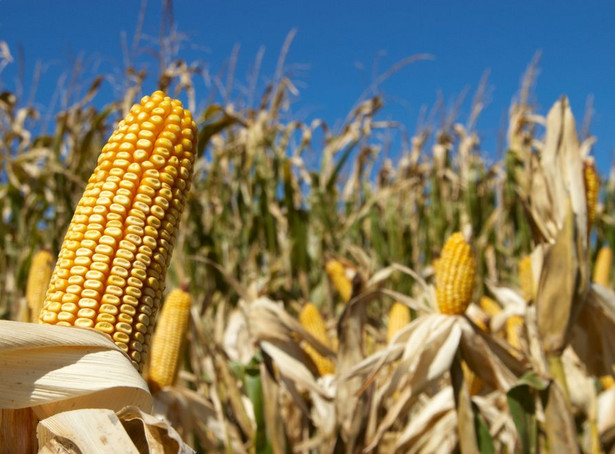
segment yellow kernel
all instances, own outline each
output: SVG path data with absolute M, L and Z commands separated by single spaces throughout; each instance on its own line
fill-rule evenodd
M 117 306 L 110 304 L 104 304 L 100 306 L 99 313 L 101 314 L 106 313 L 104 314 L 116 315 L 120 312 Z
M 69 324 L 65 326 L 71 326 L 76 318 L 74 314 L 66 312 L 60 312 L 57 318 L 59 321 L 68 323 Z
M 114 331 L 114 326 L 110 323 L 105 321 L 101 321 L 101 322 L 96 323 L 95 328 L 96 329 L 103 332 L 108 334 L 112 334 Z
M 77 314 L 79 318 L 81 318 L 94 319 L 97 314 L 96 311 L 90 308 L 83 308 L 79 310 Z
M 99 304 L 97 300 L 90 298 L 81 298 L 79 301 L 79 307 L 83 309 L 94 309 L 94 310 L 98 308 Z
M 111 283 L 107 285 L 106 292 L 111 295 L 116 296 L 119 298 L 123 295 L 123 291 L 121 287 Z
M 74 326 L 78 327 L 87 328 L 93 328 L 94 326 L 94 322 L 92 319 L 86 318 L 77 318 L 74 323 Z
M 126 280 L 116 275 L 110 275 L 107 280 L 107 283 L 112 286 L 116 286 L 120 288 L 123 288 L 126 284 Z
M 97 300 L 101 299 L 100 298 L 100 292 L 94 289 L 86 288 L 81 293 L 82 298 L 89 298 Z
M 130 341 L 129 335 L 123 332 L 117 331 L 113 334 L 113 340 L 118 343 L 125 344 L 125 345 L 129 343 Z M 121 348 L 126 351 L 127 351 L 128 347 L 127 346 L 125 348 Z M 115 326 L 117 327 L 119 324 Z

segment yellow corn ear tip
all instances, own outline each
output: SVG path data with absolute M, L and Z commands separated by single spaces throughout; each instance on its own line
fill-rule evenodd
M 26 299 L 30 314 L 29 318 L 31 322 L 37 322 L 44 302 L 47 289 L 53 272 L 55 259 L 48 250 L 44 249 L 39 251 L 33 256 L 29 270 L 26 289 Z
M 479 305 L 484 312 L 490 317 L 492 317 L 500 313 L 502 309 L 498 303 L 490 297 L 486 296 L 482 296 L 479 301 Z
M 611 248 L 607 246 L 603 246 L 599 251 L 597 255 L 594 267 L 593 274 L 592 278 L 593 282 L 606 287 L 609 287 L 610 283 L 610 276 L 612 261 L 612 252 Z
M 583 173 L 585 184 L 588 224 L 588 231 L 591 230 L 595 217 L 600 187 L 600 179 L 595 167 L 593 158 L 589 157 L 584 160 Z
M 464 313 L 471 301 L 473 292 L 476 273 L 476 262 L 470 245 L 465 239 L 461 232 L 456 232 L 446 242 L 443 248 L 439 259 L 435 268 L 436 292 L 437 303 L 441 313 L 451 315 L 459 315 Z
M 601 386 L 603 390 L 608 390 L 614 387 L 615 385 L 615 381 L 612 375 L 604 375 L 600 377 L 599 378 L 599 379 Z
M 411 315 L 410 308 L 406 305 L 400 302 L 395 302 L 392 306 L 389 312 L 389 316 L 387 328 L 387 342 L 390 342 L 393 337 L 402 329 L 410 323 L 411 319 Z
M 299 320 L 304 329 L 325 346 L 330 347 L 331 343 L 327 334 L 324 320 L 317 307 L 311 303 L 306 303 L 299 314 Z M 311 345 L 307 344 L 303 347 L 316 366 L 320 375 L 330 374 L 334 373 L 334 365 L 331 359 L 325 357 L 319 354 Z
M 165 286 L 165 278 L 177 235 L 179 224 L 191 184 L 197 149 L 197 129 L 191 113 L 184 109 L 180 101 L 167 96 L 160 90 L 134 104 L 103 148 L 67 231 L 49 286 L 40 318 L 41 323 L 94 328 L 109 335 L 118 347 L 127 353 L 140 371 L 148 354 L 155 321 L 159 311 Z
M 180 287 L 170 292 L 162 307 L 159 319 L 152 340 L 150 358 L 148 381 L 152 389 L 158 389 L 174 384 L 179 370 L 182 347 L 189 326 L 191 302 L 191 295 Z
M 331 259 L 325 264 L 325 270 L 334 287 L 341 297 L 344 302 L 348 302 L 352 296 L 353 286 L 352 279 L 347 275 L 356 271 L 347 268 L 344 264 L 337 260 Z
M 506 324 L 506 335 L 507 341 L 513 348 L 517 350 L 521 350 L 521 343 L 520 341 L 522 333 L 524 321 L 523 317 L 518 315 L 513 315 L 507 319 Z
M 533 276 L 531 256 L 529 255 L 523 256 L 518 265 L 519 283 L 523 297 L 527 301 L 531 301 L 534 296 L 534 280 Z

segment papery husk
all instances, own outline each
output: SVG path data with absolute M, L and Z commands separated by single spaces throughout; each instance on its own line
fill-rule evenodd
M 597 376 L 609 375 L 614 373 L 613 366 L 615 362 L 615 292 L 598 284 L 592 284 L 585 303 L 573 328 L 573 333 L 571 341 L 571 346 L 582 361 L 590 374 Z
M 81 409 L 58 413 L 45 419 L 40 422 L 37 431 L 42 453 L 72 453 L 105 454 L 111 452 L 119 452 L 128 454 L 147 453 L 168 453 L 187 454 L 195 452 L 183 442 L 175 430 L 163 419 L 159 419 L 143 412 L 136 407 L 126 407 L 116 413 L 107 409 Z
M 149 413 L 152 407 L 152 399 L 146 384 L 128 357 L 105 335 L 95 330 L 79 328 L 5 321 L 0 321 L 0 408 L 11 409 L 32 408 L 39 420 L 64 411 L 85 408 L 104 408 L 117 411 L 128 405 L 136 406 Z

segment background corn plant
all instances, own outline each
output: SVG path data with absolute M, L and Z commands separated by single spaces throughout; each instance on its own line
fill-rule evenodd
M 161 51 L 173 46 L 161 45 L 159 74 L 132 67 L 126 72 L 118 101 L 99 110 L 92 106 L 103 79 L 85 80 L 87 89 L 65 96 L 69 101 L 57 114 L 49 133 L 43 131 L 41 113 L 14 93 L 0 92 L 0 317 L 7 319 L 23 319 L 29 270 L 37 251 L 47 248 L 55 258 L 73 212 L 105 140 L 150 78 L 170 94 L 186 97 L 199 127 L 199 151 L 195 178 L 167 280 L 170 289 L 187 282 L 192 300 L 191 324 L 178 382 L 157 392 L 158 408 L 196 450 L 236 452 L 353 452 L 364 449 L 431 452 L 443 447 L 486 451 L 607 450 L 613 447 L 613 420 L 601 415 L 612 383 L 614 339 L 605 333 L 595 358 L 583 338 L 593 327 L 611 325 L 615 299 L 607 284 L 582 296 L 575 282 L 575 300 L 608 314 L 599 326 L 595 313 L 581 310 L 566 319 L 575 335 L 553 352 L 539 342 L 535 306 L 544 311 L 551 265 L 574 249 L 590 267 L 601 247 L 615 247 L 614 210 L 615 175 L 603 176 L 602 190 L 586 248 L 577 248 L 573 234 L 562 228 L 549 237 L 549 219 L 541 217 L 535 190 L 550 125 L 528 103 L 536 67 L 531 65 L 510 114 L 507 150 L 500 161 L 482 149 L 475 127 L 482 105 L 484 83 L 478 87 L 469 118 L 458 118 L 455 111 L 433 116 L 387 154 L 387 137 L 399 124 L 377 117 L 384 100 L 378 96 L 361 100 L 338 129 L 321 121 L 303 122 L 289 116 L 289 106 L 296 90 L 280 59 L 280 71 L 260 94 L 250 93 L 257 102 L 212 96 L 204 108 L 195 111 L 197 63 L 189 64 Z M 489 313 L 472 303 L 466 316 L 439 324 L 443 332 L 425 329 L 434 320 L 433 264 L 446 240 L 456 231 L 470 230 L 476 262 L 474 304 L 485 294 L 496 299 L 500 310 Z M 308 301 L 321 311 L 330 345 L 325 344 L 298 323 L 299 314 Z M 528 253 L 538 256 L 534 279 L 539 287 L 534 297 L 523 297 L 518 265 Z M 412 309 L 411 320 L 387 340 L 388 311 L 396 300 Z M 346 303 L 324 269 L 329 260 L 338 260 L 353 292 Z M 313 359 L 315 354 L 335 364 L 324 375 Z M 427 426 L 446 434 L 437 447 L 429 440 Z M 513 316 L 520 327 L 514 342 L 507 330 Z M 446 367 L 438 369 L 437 352 L 446 356 Z M 579 397 L 574 385 L 588 391 Z M 482 388 L 469 385 L 482 379 Z M 423 348 L 431 340 L 434 351 Z

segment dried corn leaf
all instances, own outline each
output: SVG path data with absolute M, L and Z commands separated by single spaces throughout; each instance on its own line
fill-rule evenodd
M 139 451 L 125 430 L 119 418 L 113 411 L 106 409 L 81 409 L 70 411 L 62 412 L 42 420 L 39 424 L 37 431 L 39 443 L 45 453 L 63 454 L 67 453 L 76 454 L 80 453 L 103 454 L 111 452 L 120 452 L 128 454 L 139 454 Z
M 603 441 L 605 443 L 607 438 L 611 443 L 615 441 L 615 387 L 614 387 L 602 392 L 598 397 L 597 408 L 597 416 L 598 430 Z
M 151 410 L 152 402 L 148 387 L 128 358 L 107 336 L 94 330 L 7 321 L 0 321 L 0 408 L 14 409 L 32 407 L 37 415 L 41 419 L 62 411 L 84 408 L 105 408 L 117 411 L 127 405 L 134 405 L 146 411 Z
M 437 423 L 449 414 L 454 415 L 454 398 L 451 386 L 447 386 L 441 390 L 427 401 L 415 418 L 412 418 L 400 435 L 396 442 L 395 449 L 402 452 L 407 449 L 416 445 L 418 441 L 422 438 L 429 432 L 434 436 L 434 429 Z
M 128 406 L 116 413 L 128 434 L 140 452 L 188 454 L 194 452 L 189 446 L 184 443 L 179 435 L 169 424 L 167 420 L 145 413 L 137 407 L 132 406 Z
M 169 453 L 187 454 L 195 452 L 183 442 L 177 433 L 166 421 L 144 413 L 136 407 L 126 407 L 117 413 L 107 409 L 82 409 L 62 412 L 49 417 L 40 422 L 37 431 L 39 442 L 45 452 L 56 453 L 99 453 L 120 452 L 129 454 L 146 453 L 164 454 Z
M 583 307 L 574 326 L 571 341 L 571 345 L 590 373 L 596 376 L 602 376 L 613 372 L 612 368 L 615 363 L 615 293 L 611 290 L 596 284 L 591 285 L 586 302 Z
M 583 281 L 582 263 L 579 257 L 580 249 L 576 246 L 579 237 L 574 225 L 574 215 L 569 203 L 568 210 L 561 229 L 557 233 L 554 239 L 554 244 L 545 251 L 543 266 L 537 293 L 536 304 L 538 329 L 544 351 L 548 354 L 555 353 L 561 353 L 569 340 L 571 330 L 584 302 L 586 277 Z

